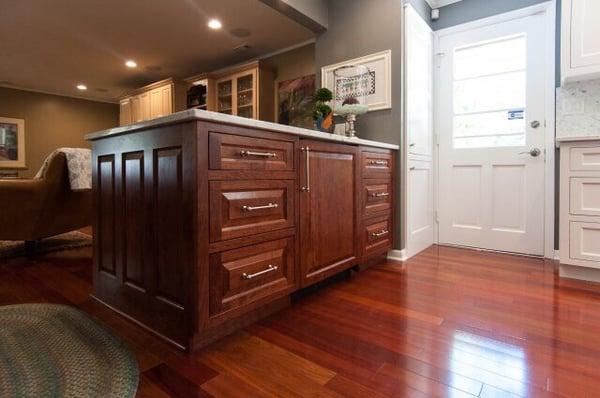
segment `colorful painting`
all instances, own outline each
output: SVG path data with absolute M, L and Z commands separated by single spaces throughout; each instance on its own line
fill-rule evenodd
M 0 117 L 0 168 L 25 168 L 25 141 L 24 120 L 21 119 L 7 118 Z
M 315 125 L 312 117 L 312 109 L 314 104 L 313 95 L 315 91 L 315 75 L 309 75 L 279 83 L 278 92 L 278 102 L 279 106 L 278 121 L 281 124 L 312 129 Z

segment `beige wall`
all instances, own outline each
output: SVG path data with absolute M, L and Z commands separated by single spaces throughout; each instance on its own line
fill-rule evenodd
M 89 143 L 84 140 L 83 136 L 87 133 L 117 126 L 119 113 L 118 105 L 71 98 L 66 97 L 0 87 L 0 116 L 5 117 L 25 119 L 26 147 L 26 160 L 27 170 L 20 170 L 19 175 L 26 178 L 34 177 L 46 156 L 55 149 L 59 147 L 90 147 Z
M 275 119 L 277 122 L 278 112 L 278 87 L 280 82 L 308 75 L 315 74 L 315 45 L 314 43 L 268 58 L 261 60 L 264 65 L 275 71 L 275 81 L 274 96 L 275 100 L 274 111 Z

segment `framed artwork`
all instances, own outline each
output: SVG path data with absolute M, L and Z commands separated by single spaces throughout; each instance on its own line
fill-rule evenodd
M 313 95 L 315 91 L 315 75 L 309 75 L 281 82 L 278 87 L 278 123 L 293 126 L 313 129 L 314 123 L 312 116 L 313 105 L 314 105 Z
M 0 117 L 0 168 L 26 168 L 25 157 L 25 124 L 23 119 Z
M 321 86 L 330 89 L 334 94 L 336 91 L 334 85 L 334 78 L 333 73 L 338 67 L 353 65 L 364 65 L 369 68 L 368 81 L 361 82 L 360 86 L 364 88 L 368 106 L 370 111 L 389 109 L 392 107 L 391 94 L 391 50 L 384 51 L 338 63 L 321 67 Z

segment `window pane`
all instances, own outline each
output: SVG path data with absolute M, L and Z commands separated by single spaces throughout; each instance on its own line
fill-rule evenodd
M 525 131 L 525 114 L 519 110 L 515 112 L 511 111 L 492 112 L 470 115 L 458 115 L 454 117 L 453 129 L 454 131 L 454 148 L 462 148 L 516 146 L 525 146 L 526 142 Z
M 519 36 L 504 39 L 489 43 L 480 44 L 456 50 L 454 54 L 454 79 L 461 79 L 511 71 L 526 69 L 526 36 L 524 34 Z
M 454 82 L 454 113 L 456 114 L 507 109 L 524 108 L 526 104 L 526 71 L 510 73 L 458 81 Z

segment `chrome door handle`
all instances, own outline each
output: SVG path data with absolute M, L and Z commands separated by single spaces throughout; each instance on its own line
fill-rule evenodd
M 246 280 L 249 280 L 257 277 L 274 271 L 278 269 L 278 266 L 274 266 L 270 264 L 269 264 L 267 268 L 261 271 L 252 274 L 244 273 L 242 274 L 242 278 Z
M 528 151 L 521 152 L 518 154 L 528 154 L 533 157 L 537 157 L 541 154 L 541 150 L 538 148 L 534 148 Z
M 369 195 L 372 197 L 378 198 L 381 197 L 386 197 L 390 195 L 389 192 L 381 192 L 379 193 L 373 193 Z
M 278 204 L 276 203 L 269 203 L 269 204 L 261 206 L 245 206 L 247 205 L 242 206 L 242 211 L 249 212 L 257 210 L 262 210 L 267 209 L 278 208 Z
M 371 160 L 367 163 L 370 165 L 387 166 L 388 164 L 389 163 L 385 160 Z
M 275 153 L 269 152 L 259 152 L 255 151 L 241 150 L 240 152 L 240 156 L 250 156 L 269 157 L 275 157 L 276 155 Z
M 379 237 L 387 235 L 390 232 L 387 230 L 381 230 L 383 231 L 371 233 L 371 236 L 374 237 Z
M 307 145 L 307 147 L 302 147 L 301 149 L 305 154 L 305 186 L 301 187 L 301 191 L 304 192 L 309 192 L 310 190 L 310 149 Z

